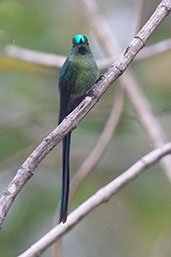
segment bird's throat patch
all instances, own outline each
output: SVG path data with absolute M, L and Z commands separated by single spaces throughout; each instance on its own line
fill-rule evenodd
M 83 46 L 82 46 L 78 48 L 78 52 L 82 55 L 85 55 L 87 53 L 87 49 Z

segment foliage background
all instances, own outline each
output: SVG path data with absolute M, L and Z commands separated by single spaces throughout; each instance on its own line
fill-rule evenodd
M 67 55 L 71 47 L 71 40 L 73 36 L 79 33 L 87 35 L 93 52 L 96 58 L 102 58 L 104 54 L 103 49 L 82 14 L 80 7 L 80 1 L 66 0 L 61 1 L 29 0 L 0 0 L 0 7 L 0 192 L 3 191 L 15 174 L 18 167 L 46 135 L 57 125 L 59 102 L 57 87 L 58 70 L 34 65 L 11 59 L 5 55 L 4 48 L 9 44 L 56 54 Z M 155 165 L 114 197 L 111 201 L 95 210 L 71 232 L 65 236 L 63 242 L 65 256 L 103 256 L 107 257 L 114 256 L 120 257 L 129 256 L 169 257 L 171 250 L 171 187 L 159 165 Z M 61 145 L 58 145 L 47 157 L 36 170 L 35 174 L 19 195 L 10 211 L 0 234 L 0 256 L 5 257 L 16 256 L 38 239 L 52 227 L 53 219 L 60 196 L 61 172 Z M 107 150 L 93 172 L 80 187 L 73 200 L 70 210 L 77 206 L 97 190 L 126 169 L 143 155 L 150 151 L 153 147 L 143 128 L 137 119 L 136 114 L 126 97 L 124 105 L 124 111 L 116 132 Z M 171 63 L 171 53 L 168 52 L 131 65 L 132 70 L 151 104 L 153 112 L 160 121 L 161 125 L 169 139 L 171 135 L 171 75 L 170 71 Z M 86 118 L 82 121 L 77 129 L 73 134 L 72 141 L 71 166 L 73 175 L 96 143 L 107 119 L 111 106 L 116 83 L 112 86 Z M 98 3 L 101 13 L 112 28 L 119 41 L 122 48 L 129 42 L 132 28 L 135 22 L 134 0 L 99 0 Z M 171 30 L 170 24 L 171 20 L 169 16 L 153 34 L 148 44 L 154 43 L 169 37 Z M 145 0 L 144 6 L 142 24 L 147 20 L 159 2 L 154 0 L 150 1 Z M 43 254 L 43 256 L 52 256 L 52 248 Z

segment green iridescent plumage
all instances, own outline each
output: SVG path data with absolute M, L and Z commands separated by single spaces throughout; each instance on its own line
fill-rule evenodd
M 60 97 L 60 102 L 59 123 L 81 102 L 84 97 L 86 93 L 92 86 L 96 82 L 98 74 L 98 69 L 94 58 L 91 52 L 89 45 L 88 40 L 85 36 L 81 35 L 76 35 L 72 40 L 72 48 L 70 53 L 62 67 L 59 74 L 59 78 L 58 82 Z M 61 201 L 60 218 L 59 222 L 65 222 L 67 218 L 68 201 L 69 193 L 69 164 L 70 148 L 71 132 L 69 132 L 63 140 L 63 167 Z

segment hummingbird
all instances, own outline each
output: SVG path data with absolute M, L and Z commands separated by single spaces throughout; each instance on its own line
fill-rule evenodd
M 72 112 L 77 105 L 82 101 L 86 94 L 92 87 L 97 80 L 98 72 L 98 68 L 95 60 L 92 54 L 90 49 L 88 40 L 86 36 L 80 34 L 73 37 L 72 42 L 72 46 L 71 50 L 62 67 L 59 73 L 58 85 L 60 98 L 60 104 L 59 117 L 58 124 L 60 124 L 67 115 Z M 65 223 L 67 219 L 68 207 L 69 194 L 70 172 L 70 149 L 71 135 L 71 131 L 63 138 L 62 163 L 62 178 L 61 195 L 60 214 L 59 223 Z

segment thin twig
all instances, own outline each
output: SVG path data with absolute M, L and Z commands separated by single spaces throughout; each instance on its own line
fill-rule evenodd
M 38 241 L 34 244 L 18 257 L 33 257 L 38 256 L 57 240 L 60 237 L 73 228 L 77 224 L 92 211 L 100 205 L 107 201 L 115 194 L 141 174 L 147 169 L 158 161 L 164 156 L 171 153 L 171 141 L 161 147 L 152 151 L 146 155 L 137 162 L 131 167 L 119 176 L 104 187 L 98 190 L 96 193 L 83 203 L 69 215 L 66 224 L 60 224 L 55 227 L 46 234 Z
M 98 11 L 97 5 L 95 0 L 90 1 L 88 0 L 83 0 L 81 1 L 82 5 L 82 8 L 81 6 L 82 13 L 85 17 L 88 22 L 89 22 L 90 26 L 90 27 L 94 29 L 94 31 L 98 37 L 98 38 L 102 44 L 103 47 L 107 54 L 110 58 L 115 59 L 118 57 L 118 53 L 120 53 L 120 49 L 117 44 L 114 37 L 113 38 L 113 33 L 110 29 L 109 26 L 106 26 L 99 15 L 98 14 L 97 15 Z
M 166 142 L 165 135 L 159 123 L 156 118 L 154 118 L 148 101 L 142 93 L 140 92 L 139 87 L 131 73 L 128 70 L 120 79 L 120 83 L 124 88 L 137 113 L 138 118 L 146 130 L 150 138 L 153 143 L 154 147 L 158 147 Z M 105 42 L 108 41 L 108 47 L 106 50 L 110 56 L 113 48 L 113 52 L 118 53 L 121 51 L 112 32 L 108 26 L 102 22 L 101 18 L 97 11 L 96 1 L 94 0 L 90 1 L 86 0 L 82 0 L 84 8 L 84 15 L 86 15 L 88 21 L 94 29 L 97 35 L 104 44 L 106 46 Z M 164 169 L 165 173 L 171 183 L 171 158 L 170 157 L 162 160 L 161 164 Z M 140 32 L 147 33 L 149 32 L 144 30 L 144 26 Z M 166 4 L 170 5 L 170 1 L 165 0 Z M 150 18 L 147 23 L 151 23 L 151 18 Z M 130 47 L 128 46 L 127 50 Z M 142 117 L 142 113 L 144 114 Z M 141 34 L 140 37 L 141 39 Z
M 140 26 L 142 18 L 144 6 L 144 0 L 134 0 L 133 2 L 133 6 L 132 13 L 133 19 L 132 19 L 130 27 L 128 36 L 127 40 L 129 41 L 132 37 L 134 37 L 136 33 L 140 30 Z
M 155 55 L 163 53 L 167 51 L 171 51 L 171 39 L 166 39 L 168 40 L 159 41 L 161 42 L 156 43 L 144 48 L 139 55 L 136 56 L 135 60 L 140 60 L 151 57 Z
M 144 0 L 138 0 L 140 1 L 135 0 L 134 2 L 135 6 L 135 11 L 137 15 L 136 21 L 135 25 L 136 23 L 134 34 L 133 33 L 132 37 L 139 31 L 142 19 L 143 12 L 144 6 Z
M 9 45 L 5 48 L 5 52 L 9 57 L 18 59 L 23 61 L 28 62 L 39 65 L 41 65 L 51 68 L 49 67 L 61 68 L 64 62 L 66 57 L 58 55 L 45 53 L 34 50 L 19 47 L 17 46 Z M 135 57 L 134 61 L 138 61 L 159 54 L 163 53 L 167 51 L 171 50 L 171 40 L 167 39 L 162 41 L 158 43 L 156 43 L 144 48 L 143 49 L 140 54 Z M 97 60 L 97 63 L 99 70 L 107 69 L 113 62 L 115 58 L 111 57 L 109 58 L 105 58 Z
M 152 57 L 157 55 L 162 54 L 169 51 L 170 54 L 171 48 L 171 39 L 166 39 L 148 46 L 144 47 L 140 53 L 135 57 L 133 62 L 140 61 L 144 59 Z M 113 62 L 113 58 L 109 57 L 110 58 L 106 58 L 99 60 L 98 61 L 98 65 L 99 69 L 105 69 L 109 67 L 112 63 Z
M 14 200 L 22 188 L 28 180 L 33 175 L 34 171 L 38 165 L 42 160 L 63 138 L 69 131 L 75 128 L 78 124 L 96 103 L 105 92 L 116 79 L 122 74 L 138 52 L 141 50 L 150 36 L 164 18 L 170 13 L 171 5 L 171 0 L 163 0 L 157 8 L 153 14 L 144 26 L 131 42 L 124 52 L 100 78 L 96 83 L 90 95 L 85 97 L 85 99 L 76 107 L 74 111 L 65 118 L 60 125 L 49 134 L 32 153 L 26 160 L 18 170 L 16 175 L 8 186 L 4 191 L 0 199 L 0 225 L 2 228 L 2 224 Z
M 53 67 L 57 68 L 61 68 L 66 58 L 65 56 L 41 52 L 36 50 L 32 50 L 17 46 L 12 45 L 8 45 L 7 47 L 6 45 L 5 51 L 6 55 L 12 58 L 18 59 L 23 61 L 28 62 L 39 65 L 45 66 L 49 68 L 53 68 Z M 101 59 L 96 61 L 98 66 L 99 70 L 107 68 L 113 63 L 113 58 L 110 58 L 106 59 Z
M 24 61 L 29 62 L 36 64 L 45 66 L 50 67 L 58 67 L 60 68 L 63 64 L 65 60 L 66 57 L 64 56 L 57 55 L 53 54 L 45 53 L 38 51 L 28 49 L 12 45 L 8 45 L 5 49 L 5 53 L 9 56 L 13 58 L 19 59 Z

